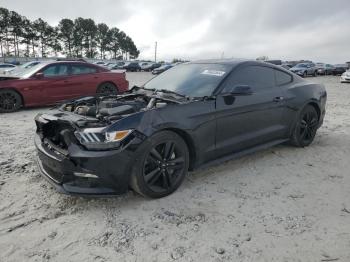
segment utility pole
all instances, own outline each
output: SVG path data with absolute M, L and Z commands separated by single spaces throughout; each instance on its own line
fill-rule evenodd
M 155 43 L 155 62 L 157 62 L 157 40 Z

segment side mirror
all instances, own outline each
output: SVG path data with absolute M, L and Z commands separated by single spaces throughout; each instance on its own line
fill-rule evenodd
M 239 85 L 228 89 L 227 92 L 224 93 L 223 96 L 241 96 L 252 95 L 253 93 L 251 87 L 250 87 L 246 85 Z
M 36 73 L 34 76 L 34 78 L 39 79 L 45 78 L 44 77 L 44 73 L 40 72 Z

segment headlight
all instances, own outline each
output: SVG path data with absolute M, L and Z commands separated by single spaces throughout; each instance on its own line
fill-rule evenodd
M 123 131 L 107 132 L 105 134 L 105 138 L 106 142 L 117 142 L 122 140 L 128 136 L 132 131 L 133 130 L 121 130 Z
M 121 142 L 131 134 L 134 130 L 124 130 L 109 132 L 105 132 L 103 128 L 88 128 L 83 131 L 79 132 L 75 132 L 75 136 L 76 136 L 80 143 L 89 149 L 96 150 L 104 150 L 113 149 L 119 147 Z

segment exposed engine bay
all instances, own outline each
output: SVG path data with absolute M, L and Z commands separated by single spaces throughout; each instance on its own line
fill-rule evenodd
M 103 147 L 107 145 L 106 140 L 106 134 L 99 131 L 107 126 L 119 120 L 140 112 L 155 109 L 163 108 L 171 104 L 181 104 L 191 101 L 186 97 L 180 96 L 175 94 L 143 89 L 144 88 L 135 88 L 122 95 L 108 95 L 92 97 L 85 97 L 69 101 L 56 108 L 56 112 L 49 114 L 41 114 L 36 117 L 37 132 L 45 145 L 56 150 L 62 154 L 66 154 L 68 146 L 73 140 L 77 144 L 77 139 L 87 147 L 92 143 L 102 143 Z
M 178 104 L 183 103 L 183 99 L 177 99 L 172 96 L 166 96 L 153 93 L 148 91 L 134 92 L 132 89 L 129 93 L 122 95 L 112 95 L 97 97 L 87 97 L 71 101 L 62 105 L 59 110 L 71 112 L 83 116 L 92 117 L 109 122 L 120 119 L 134 113 L 144 110 L 149 110 L 155 108 L 161 108 L 166 106 L 169 104 Z

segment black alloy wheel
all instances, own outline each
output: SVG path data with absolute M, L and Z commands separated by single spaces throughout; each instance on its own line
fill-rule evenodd
M 107 82 L 106 83 L 102 83 L 97 89 L 97 94 L 105 94 L 103 95 L 116 94 L 117 92 L 117 88 L 113 83 Z
M 168 131 L 162 131 L 153 136 L 142 146 L 138 150 L 142 156 L 137 160 L 132 173 L 131 186 L 134 190 L 142 195 L 153 198 L 158 198 L 166 196 L 175 191 L 181 184 L 187 174 L 189 162 L 189 155 L 186 143 L 184 142 L 182 138 L 175 133 Z
M 310 145 L 314 139 L 315 136 L 318 128 L 319 121 L 319 117 L 317 112 L 313 106 L 309 105 L 307 105 L 302 111 L 300 115 L 297 123 L 291 140 L 292 144 L 293 144 L 300 147 L 304 147 Z
M 0 112 L 2 113 L 6 113 L 13 112 L 19 110 L 22 106 L 22 99 L 20 95 L 16 92 L 12 90 L 0 90 Z
M 178 179 L 181 178 L 181 174 L 185 166 L 185 159 L 182 151 L 178 147 L 175 143 L 175 141 L 167 141 L 156 146 L 150 151 L 144 163 L 143 174 L 145 181 L 147 185 L 152 191 L 157 192 L 164 192 L 170 189 L 173 185 L 177 183 Z

